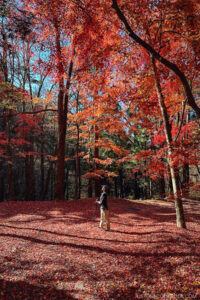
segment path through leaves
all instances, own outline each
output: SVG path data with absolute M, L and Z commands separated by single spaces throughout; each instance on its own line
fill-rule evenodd
M 154 201 L 131 201 L 116 199 L 110 199 L 111 231 L 107 232 L 97 228 L 99 219 L 99 211 L 95 211 L 94 199 L 83 199 L 83 200 L 58 203 L 52 202 L 14 202 L 0 204 L 0 299 L 6 300 L 15 299 L 102 299 L 200 299 L 200 265 L 199 261 L 200 245 L 200 225 L 199 202 L 185 201 L 186 218 L 188 229 L 177 229 L 176 224 L 173 203 Z

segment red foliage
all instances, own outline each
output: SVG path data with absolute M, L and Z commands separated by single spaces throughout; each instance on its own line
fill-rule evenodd
M 199 299 L 200 294 L 199 257 L 200 244 L 199 234 L 200 230 L 199 203 L 185 201 L 186 215 L 188 230 L 178 229 L 175 224 L 175 211 L 173 203 L 169 202 L 137 201 L 132 202 L 120 199 L 110 199 L 111 233 L 98 229 L 99 213 L 95 210 L 94 199 L 84 199 L 82 200 L 57 203 L 53 202 L 9 202 L 0 204 L 0 299 L 118 299 Z

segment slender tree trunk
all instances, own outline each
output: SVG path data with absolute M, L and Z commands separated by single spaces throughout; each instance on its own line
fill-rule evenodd
M 93 194 L 93 178 L 89 178 L 88 181 L 88 187 L 87 191 L 88 195 L 88 198 L 92 198 Z M 89 147 L 88 154 L 89 158 L 88 159 L 89 168 L 89 172 L 93 172 L 92 158 L 91 147 Z M 93 128 L 89 127 L 88 137 L 89 143 L 91 140 L 91 133 L 92 129 Z
M 74 199 L 80 199 L 80 165 L 79 148 L 79 144 L 80 134 L 79 125 L 80 124 L 76 123 L 77 135 L 76 144 L 76 148 L 75 165 L 75 190 Z M 80 112 L 79 111 L 79 92 L 76 99 L 76 113 Z
M 53 163 L 51 160 L 50 164 L 46 177 L 46 181 L 44 186 L 41 199 L 44 201 L 45 199 L 46 201 L 46 195 L 47 197 L 50 182 L 51 178 L 51 176 L 53 169 Z
M 96 177 L 95 178 L 95 197 L 99 197 L 100 195 L 100 179 Z M 99 158 L 99 147 L 95 145 L 94 150 L 94 158 L 98 160 Z M 94 127 L 95 132 L 94 136 L 95 134 L 95 143 L 97 143 L 99 138 L 98 127 L 96 124 Z M 95 170 L 98 171 L 99 169 L 99 164 L 96 160 L 95 162 Z
M 152 63 L 153 70 L 156 88 L 159 104 L 163 121 L 164 126 L 164 130 L 167 144 L 168 154 L 168 160 L 170 171 L 172 182 L 173 191 L 175 203 L 176 215 L 176 220 L 177 226 L 182 228 L 186 228 L 185 220 L 184 215 L 182 200 L 180 196 L 178 178 L 178 170 L 173 167 L 171 163 L 172 148 L 171 144 L 172 140 L 171 130 L 171 126 L 169 122 L 169 117 L 168 115 L 166 105 L 165 107 L 164 97 L 162 93 L 160 82 L 154 57 L 150 55 Z
M 115 196 L 117 199 L 118 195 L 118 189 L 117 178 L 114 178 L 114 182 L 115 192 Z
M 4 194 L 5 188 L 4 181 L 4 177 L 3 174 L 0 178 L 0 202 L 3 202 L 4 200 Z
M 190 171 L 190 167 L 188 162 L 185 162 L 185 164 L 183 168 L 183 177 L 182 188 L 184 197 L 188 197 L 189 193 L 189 183 Z M 186 124 L 188 124 L 190 120 L 190 116 L 189 112 L 187 112 L 186 119 Z M 189 137 L 188 136 L 188 133 L 186 131 L 185 138 Z
M 78 197 L 80 200 L 81 196 L 81 160 L 79 156 L 79 161 L 78 165 L 79 171 L 78 170 L 79 178 L 79 184 Z
M 8 148 L 8 154 L 9 158 L 8 165 L 8 181 L 9 197 L 9 201 L 15 201 L 14 190 L 13 178 L 12 161 L 12 156 L 11 139 L 11 127 L 10 114 L 8 117 Z
M 54 187 L 55 177 L 54 172 L 51 172 L 50 178 L 51 182 L 50 187 L 50 196 L 51 200 L 53 200 L 55 191 L 54 192 Z
M 135 173 L 135 178 L 133 180 L 133 187 L 135 199 L 140 199 L 141 197 L 141 193 L 138 180 L 137 177 L 137 175 L 139 174 Z
M 120 194 L 120 198 L 124 198 L 124 193 L 123 178 L 123 170 L 121 167 L 119 170 L 119 180 Z
M 75 165 L 75 190 L 74 199 L 78 199 L 80 194 L 80 181 L 79 183 L 80 176 L 79 171 L 80 173 L 80 166 L 79 149 L 79 126 L 80 125 L 76 124 L 77 130 L 77 135 L 76 148 Z
M 88 198 L 92 198 L 93 194 L 93 182 L 92 178 L 89 178 L 88 183 Z
M 44 179 L 45 181 L 44 174 L 45 174 L 44 169 L 44 136 L 42 132 L 41 137 L 41 148 L 40 163 L 40 169 L 41 179 L 40 190 L 41 200 L 44 192 Z M 43 128 L 42 126 L 42 130 L 43 132 Z
M 28 162 L 28 179 L 29 177 L 28 182 L 28 201 L 35 201 L 35 179 L 34 174 L 35 176 L 34 171 L 34 159 L 33 155 L 29 155 Z
M 69 169 L 67 168 L 66 172 L 66 176 L 65 174 L 66 178 L 65 185 L 66 199 L 68 202 L 69 198 Z
M 5 82 L 8 82 L 8 44 L 7 37 L 4 26 L 4 17 L 2 17 L 1 20 L 1 32 L 2 38 L 3 54 L 3 60 L 2 64 L 4 77 Z
M 162 198 L 166 197 L 165 196 L 165 181 L 164 174 L 159 180 L 159 187 L 161 199 Z
M 189 165 L 190 164 L 186 163 L 183 168 L 183 177 L 182 188 L 184 197 L 187 197 L 189 193 L 189 174 L 190 176 L 189 169 Z
M 153 195 L 152 183 L 152 179 L 150 177 L 149 180 L 149 198 L 152 199 Z

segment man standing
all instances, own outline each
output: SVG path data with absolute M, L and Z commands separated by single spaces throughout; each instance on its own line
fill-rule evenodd
M 103 228 L 104 222 L 106 222 L 106 227 L 107 225 L 106 231 L 109 231 L 110 229 L 110 228 L 109 211 L 107 201 L 107 196 L 106 189 L 107 191 L 107 186 L 104 185 L 102 188 L 102 191 L 99 202 L 97 199 L 96 203 L 100 204 L 100 221 L 99 228 Z

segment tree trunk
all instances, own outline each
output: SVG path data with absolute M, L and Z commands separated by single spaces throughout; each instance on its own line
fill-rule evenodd
M 80 134 L 79 125 L 80 124 L 76 123 L 77 135 L 76 144 L 76 148 L 75 165 L 75 190 L 74 199 L 80 199 L 80 165 L 79 148 L 79 144 Z M 80 112 L 79 111 L 79 95 L 78 93 L 76 100 L 76 113 Z
M 152 179 L 150 177 L 149 180 L 149 199 L 152 199 L 153 195 L 152 183 Z
M 187 162 L 185 162 L 185 164 L 183 168 L 183 176 L 182 189 L 184 197 L 188 197 L 189 193 L 189 184 L 190 170 L 189 163 Z M 186 119 L 186 123 L 187 125 L 190 121 L 190 116 L 189 112 L 187 112 Z M 186 131 L 185 136 L 186 139 L 188 137 L 188 133 Z
M 3 52 L 3 57 L 2 66 L 4 77 L 5 82 L 8 82 L 8 44 L 7 37 L 4 26 L 4 17 L 2 17 L 1 20 L 1 26 L 2 24 L 1 29 L 2 40 Z
M 135 199 L 140 199 L 141 197 L 141 193 L 137 177 L 138 174 L 136 172 L 134 176 L 135 178 L 133 180 L 133 185 L 134 195 Z
M 69 170 L 67 167 L 66 173 L 65 177 L 66 175 L 65 188 L 65 195 L 67 202 L 69 199 Z
M 56 178 L 55 195 L 55 200 L 60 201 L 64 200 L 65 188 L 64 179 L 65 181 L 65 171 L 64 173 L 65 165 L 65 146 L 67 119 L 68 107 L 69 91 L 73 67 L 73 54 L 69 65 L 68 76 L 65 90 L 64 88 L 64 69 L 62 53 L 61 42 L 61 37 L 58 20 L 54 14 L 54 26 L 56 33 L 56 50 L 58 61 L 58 67 L 57 65 L 58 70 L 59 82 L 58 105 L 58 137 L 57 160 Z
M 95 177 L 95 197 L 99 197 L 100 195 L 100 189 L 101 191 L 100 183 L 100 179 L 99 177 Z M 95 143 L 97 143 L 99 138 L 98 127 L 96 124 L 94 127 L 95 132 L 94 136 L 95 134 Z M 94 158 L 98 160 L 99 158 L 99 147 L 95 145 L 94 152 Z M 98 171 L 99 169 L 99 164 L 96 160 L 95 162 L 95 170 Z
M 51 178 L 51 176 L 53 169 L 53 163 L 51 160 L 50 164 L 46 177 L 46 181 L 44 186 L 41 199 L 42 201 L 46 200 L 46 197 L 48 193 L 49 186 Z
M 163 198 L 165 197 L 165 181 L 164 174 L 159 180 L 159 185 L 160 197 Z
M 81 161 L 79 156 L 79 161 L 78 165 L 79 171 L 78 170 L 79 178 L 79 184 L 78 197 L 80 200 L 81 196 Z
M 153 70 L 156 88 L 159 104 L 163 121 L 164 126 L 164 130 L 167 144 L 168 154 L 168 160 L 170 171 L 172 182 L 173 191 L 175 203 L 176 215 L 176 220 L 177 226 L 182 228 L 186 228 L 185 220 L 184 215 L 182 200 L 180 196 L 178 178 L 178 170 L 170 163 L 172 163 L 171 159 L 172 151 L 173 151 L 171 145 L 172 139 L 171 130 L 171 126 L 169 122 L 169 118 L 166 106 L 165 107 L 164 97 L 162 93 L 160 82 L 154 57 L 150 55 L 152 63 Z
M 92 178 L 89 178 L 88 183 L 88 198 L 92 198 L 93 194 L 93 182 Z
M 121 167 L 119 170 L 119 180 L 120 194 L 120 198 L 124 198 L 124 193 L 123 178 L 123 170 Z
M 114 178 L 114 182 L 115 192 L 115 196 L 117 199 L 118 195 L 118 189 L 117 178 Z
M 118 5 L 117 0 L 112 0 L 112 6 L 116 12 L 116 13 L 119 18 L 123 23 L 128 31 L 131 38 L 149 52 L 152 56 L 171 70 L 177 75 L 182 83 L 184 89 L 186 94 L 188 103 L 193 109 L 197 115 L 199 118 L 200 116 L 200 108 L 196 103 L 189 84 L 184 73 L 178 68 L 178 66 L 164 58 L 147 43 L 143 40 L 137 35 L 135 33 L 130 26 L 126 18 L 120 9 Z
M 79 150 L 79 127 L 77 123 L 77 140 L 76 147 L 75 164 L 75 190 L 74 199 L 79 199 L 80 189 L 79 185 L 80 185 L 79 181 L 80 177 L 79 171 L 80 173 L 80 168 L 79 164 L 80 166 Z
M 9 201 L 15 201 L 14 190 L 13 176 L 12 163 L 12 156 L 11 139 L 11 127 L 10 114 L 8 117 L 8 149 L 8 154 L 9 158 L 8 163 L 8 181 L 9 197 Z
M 28 201 L 35 201 L 35 185 L 34 168 L 34 159 L 33 155 L 30 155 L 28 159 L 28 177 L 29 175 L 28 184 Z M 32 140 L 31 142 L 33 142 Z
M 92 198 L 93 194 L 93 178 L 89 178 L 88 181 L 88 191 L 87 189 L 88 194 L 88 198 Z M 92 158 L 91 151 L 91 147 L 89 147 L 88 154 L 89 158 L 88 159 L 89 168 L 89 172 L 93 172 Z M 89 127 L 88 137 L 89 143 L 91 140 L 91 133 L 92 129 L 93 128 Z
M 3 187 L 5 187 L 4 182 L 4 177 L 3 174 L 0 178 L 0 202 L 3 202 L 4 200 L 4 192 L 5 188 Z
M 41 176 L 40 191 L 41 199 L 43 198 L 44 188 L 44 179 L 45 181 L 44 175 L 45 171 L 44 173 L 44 135 L 45 134 L 41 133 L 41 148 L 40 163 L 40 172 Z M 41 129 L 43 132 L 43 125 Z

